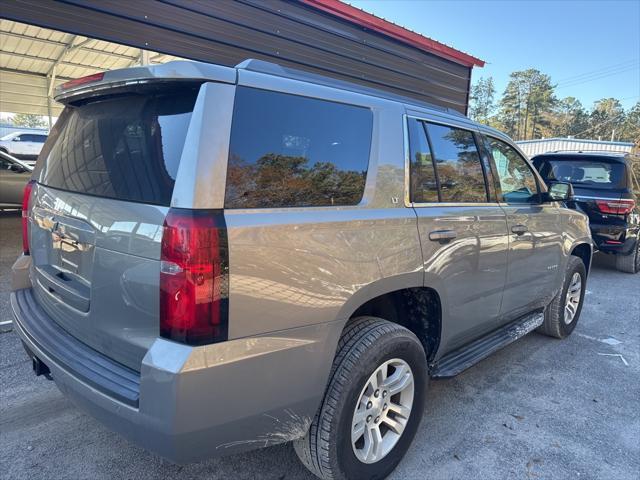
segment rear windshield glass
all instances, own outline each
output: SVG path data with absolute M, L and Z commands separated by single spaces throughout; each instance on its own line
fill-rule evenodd
M 552 182 L 556 181 L 569 182 L 578 187 L 591 188 L 618 189 L 624 189 L 626 185 L 626 172 L 625 165 L 621 163 L 595 159 L 543 159 L 539 158 L 534 160 L 534 164 L 539 171 L 546 182 Z
M 58 121 L 63 123 L 55 127 L 43 155 L 46 159 L 38 181 L 44 185 L 69 191 L 122 200 L 169 206 L 177 171 L 197 93 L 195 89 L 186 92 L 149 95 L 125 95 L 102 100 L 75 107 L 69 106 Z

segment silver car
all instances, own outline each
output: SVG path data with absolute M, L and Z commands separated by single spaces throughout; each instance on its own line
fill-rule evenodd
M 534 329 L 561 339 L 571 333 L 579 319 L 592 253 L 587 217 L 562 205 L 573 195 L 569 184 L 556 183 L 550 191 L 509 137 L 458 114 L 358 86 L 251 60 L 232 68 L 184 61 L 108 72 L 63 84 L 56 98 L 67 106 L 51 133 L 25 193 L 25 249 L 13 268 L 15 327 L 33 361 L 35 373 L 50 376 L 76 404 L 133 441 L 173 461 L 187 462 L 293 441 L 301 461 L 321 479 L 383 478 L 395 468 L 411 443 L 423 413 L 429 378 L 455 375 Z
M 25 163 L 0 150 L 0 209 L 13 209 L 22 207 L 23 193 L 25 186 L 30 179 L 33 168 Z

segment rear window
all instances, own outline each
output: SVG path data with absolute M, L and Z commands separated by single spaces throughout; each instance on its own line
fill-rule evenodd
M 547 184 L 554 181 L 569 182 L 576 186 L 585 188 L 618 189 L 624 189 L 626 186 L 626 169 L 624 164 L 605 160 L 591 159 L 554 159 L 538 158 L 534 160 L 534 164 Z
M 177 171 L 197 93 L 195 88 L 185 92 L 149 95 L 131 94 L 99 100 L 80 106 L 68 106 L 53 130 L 43 156 L 46 160 L 39 178 L 40 183 L 51 187 L 73 192 L 122 200 L 169 206 Z
M 226 208 L 265 208 L 355 205 L 361 201 L 365 185 L 371 141 L 373 116 L 369 109 L 350 105 L 239 86 L 236 94 L 230 144 L 225 204 Z

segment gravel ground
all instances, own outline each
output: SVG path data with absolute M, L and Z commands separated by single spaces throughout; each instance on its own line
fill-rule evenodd
M 597 258 L 589 281 L 586 301 L 578 327 L 570 338 L 562 342 L 532 333 L 453 379 L 431 382 L 426 411 L 412 448 L 391 478 L 398 479 L 536 478 L 553 479 L 640 479 L 640 276 L 615 272 L 608 257 Z M 28 359 L 10 325 L 0 326 L 0 477 L 4 479 L 181 479 L 196 478 L 219 479 L 314 479 L 298 462 L 289 444 L 186 466 L 173 465 L 131 444 L 75 408 L 48 380 L 33 377 Z M 0 323 L 11 319 L 8 299 L 10 266 L 21 248 L 19 214 L 0 214 Z

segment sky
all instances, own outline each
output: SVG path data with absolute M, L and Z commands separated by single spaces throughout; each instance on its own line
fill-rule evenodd
M 535 68 L 551 76 L 552 82 L 557 85 L 556 93 L 559 98 L 570 96 L 577 97 L 587 109 L 597 100 L 608 97 L 618 98 L 626 109 L 640 100 L 640 0 L 605 1 L 561 0 L 513 1 L 421 0 L 347 0 L 350 4 L 486 61 L 485 67 L 473 69 L 472 83 L 480 77 L 493 77 L 498 99 L 507 85 L 509 74 L 514 71 Z

